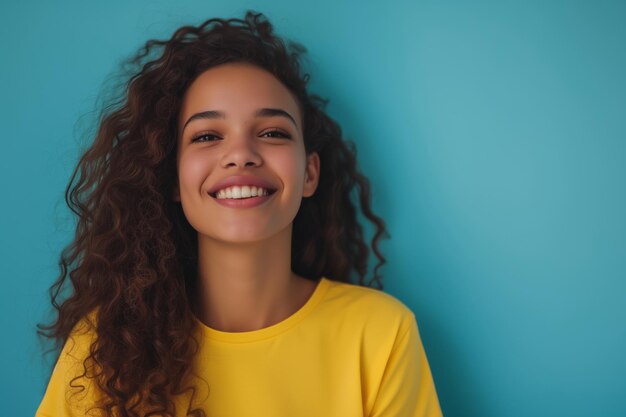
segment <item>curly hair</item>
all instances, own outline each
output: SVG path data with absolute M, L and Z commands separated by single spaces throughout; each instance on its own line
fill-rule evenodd
M 199 344 L 193 335 L 197 325 L 189 302 L 197 279 L 197 233 L 186 220 L 180 204 L 170 198 L 177 181 L 176 158 L 177 118 L 185 92 L 196 77 L 209 68 L 225 63 L 242 62 L 255 65 L 271 73 L 295 95 L 303 115 L 303 130 L 306 153 L 318 152 L 321 162 L 319 183 L 314 195 L 303 200 L 293 223 L 291 266 L 294 272 L 312 280 L 324 276 L 334 280 L 384 288 L 377 270 L 386 262 L 378 248 L 380 237 L 389 237 L 383 221 L 370 209 L 370 188 L 368 180 L 357 170 L 355 144 L 342 138 L 341 127 L 323 111 L 328 101 L 307 92 L 308 74 L 303 74 L 299 60 L 306 50 L 301 44 L 283 40 L 274 34 L 272 25 L 262 14 L 248 11 L 243 19 L 210 19 L 199 25 L 181 27 L 167 40 L 149 40 L 127 62 L 137 71 L 125 82 L 123 93 L 104 110 L 93 142 L 82 155 L 65 190 L 65 201 L 77 218 L 74 240 L 62 250 L 59 263 L 61 273 L 49 290 L 52 305 L 56 311 L 56 320 L 47 325 L 39 324 L 37 334 L 55 340 L 57 350 L 64 345 L 82 319 L 95 312 L 94 339 L 84 363 L 84 378 L 89 368 L 99 370 L 91 376 L 106 399 L 101 408 L 107 415 L 138 416 L 139 405 L 150 405 L 155 413 L 172 416 L 177 412 L 170 397 L 195 388 L 184 385 Z M 354 197 L 358 200 L 362 213 L 377 228 L 370 245 L 378 260 L 372 280 L 366 281 L 369 247 L 365 244 Z M 186 410 L 188 415 L 205 416 L 203 409 Z M 69 296 L 61 297 L 69 285 Z

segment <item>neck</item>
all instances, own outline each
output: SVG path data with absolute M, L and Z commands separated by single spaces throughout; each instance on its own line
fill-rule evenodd
M 251 331 L 269 326 L 282 320 L 297 310 L 308 298 L 306 292 L 302 292 L 303 280 L 291 271 L 291 226 L 282 232 L 262 241 L 242 243 L 218 241 L 198 233 L 198 262 L 197 313 L 200 320 L 213 329 L 231 332 Z

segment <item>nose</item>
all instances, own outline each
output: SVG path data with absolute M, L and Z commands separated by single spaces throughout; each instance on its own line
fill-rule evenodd
M 225 139 L 224 153 L 221 159 L 221 166 L 225 168 L 231 166 L 238 166 L 242 167 L 251 166 L 260 166 L 262 162 L 262 159 L 257 149 L 256 138 L 252 135 L 245 133 L 233 134 Z

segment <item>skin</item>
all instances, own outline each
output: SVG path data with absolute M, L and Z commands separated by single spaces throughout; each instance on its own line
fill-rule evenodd
M 302 130 L 302 119 L 297 100 L 285 86 L 269 72 L 249 64 L 229 63 L 209 69 L 196 78 L 185 94 L 179 115 L 177 155 L 178 186 L 174 191 L 173 199 L 181 203 L 187 220 L 197 232 L 199 257 L 197 299 L 193 301 L 197 316 L 206 325 L 217 330 L 229 332 L 252 331 L 273 325 L 287 318 L 303 306 L 315 290 L 317 283 L 297 275 L 291 271 L 292 223 L 303 199 L 314 194 L 319 179 L 320 161 L 317 152 L 306 155 Z M 276 193 L 262 205 L 250 208 L 229 208 L 221 205 L 207 193 L 218 181 L 230 176 L 248 174 L 261 177 L 271 182 L 277 189 Z M 282 116 L 260 117 L 254 115 L 259 108 L 276 108 L 284 110 L 295 119 L 295 123 Z M 191 116 L 209 110 L 220 110 L 226 117 L 218 119 L 197 119 L 187 122 Z M 202 134 L 215 135 L 202 137 L 199 142 L 192 140 Z M 270 132 L 278 130 L 291 138 Z

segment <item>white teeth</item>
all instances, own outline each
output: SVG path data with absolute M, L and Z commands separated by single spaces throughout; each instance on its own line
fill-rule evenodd
M 221 199 L 237 199 L 253 197 L 258 196 L 264 196 L 269 194 L 268 190 L 261 187 L 251 186 L 245 185 L 243 186 L 234 186 L 226 188 L 221 190 L 217 193 L 216 198 Z

